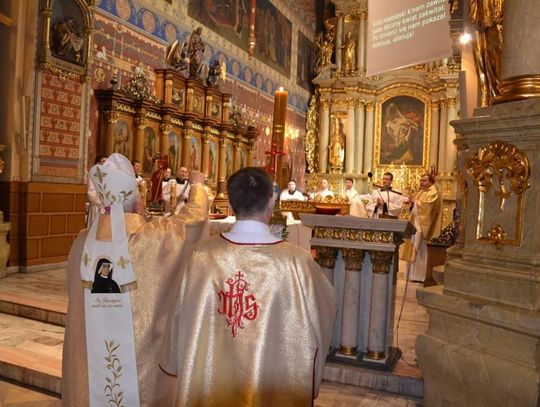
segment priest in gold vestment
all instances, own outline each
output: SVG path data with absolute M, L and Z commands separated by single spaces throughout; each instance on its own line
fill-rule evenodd
M 133 317 L 133 326 L 140 406 L 169 406 L 171 401 L 164 398 L 174 390 L 174 381 L 160 370 L 158 364 L 158 345 L 162 338 L 167 318 L 167 313 L 174 307 L 174 294 L 178 291 L 179 285 L 178 270 L 182 261 L 187 258 L 193 246 L 204 234 L 208 210 L 206 191 L 201 184 L 194 184 L 191 190 L 189 201 L 182 209 L 179 215 L 159 218 L 146 222 L 141 215 L 134 213 L 125 213 L 126 231 L 129 237 L 128 248 L 133 269 L 137 279 L 137 288 L 130 291 Z M 84 230 L 75 241 L 69 255 L 67 269 L 68 296 L 69 300 L 62 360 L 62 406 L 83 407 L 89 405 L 89 394 L 85 326 L 85 310 L 83 296 L 83 286 L 79 271 L 83 247 L 89 230 Z M 105 215 L 100 222 L 96 236 L 98 240 L 111 241 L 110 220 Z M 193 173 L 193 181 L 201 183 L 204 178 L 201 173 Z
M 308 252 L 271 234 L 268 225 L 273 210 L 272 181 L 263 169 L 247 167 L 238 171 L 228 180 L 229 201 L 238 219 L 230 231 L 212 237 L 196 246 L 183 274 L 175 312 L 169 324 L 160 361 L 161 369 L 178 378 L 174 406 L 310 406 L 317 395 L 326 356 L 329 349 L 336 312 L 335 290 Z
M 409 198 L 413 205 L 411 221 L 416 229 L 416 233 L 402 245 L 400 258 L 407 261 L 409 279 L 413 281 L 424 282 L 426 277 L 427 257 L 427 247 L 426 243 L 440 234 L 440 229 L 438 220 L 441 207 L 441 198 L 439 192 L 434 184 L 434 178 L 429 174 L 425 174 L 421 177 L 420 184 L 420 190 L 414 197 Z

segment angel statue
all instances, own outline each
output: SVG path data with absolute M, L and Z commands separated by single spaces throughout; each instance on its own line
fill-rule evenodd
M 185 70 L 189 66 L 188 45 L 186 41 L 181 44 L 178 39 L 171 44 L 167 47 L 166 54 L 166 63 L 174 69 L 181 71 Z
M 215 60 L 213 64 L 209 68 L 207 80 L 207 85 L 213 87 L 217 87 L 220 82 L 224 82 L 226 77 L 226 67 L 225 63 L 220 64 L 219 60 Z

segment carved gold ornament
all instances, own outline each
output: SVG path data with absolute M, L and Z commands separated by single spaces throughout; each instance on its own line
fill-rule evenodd
M 526 155 L 514 146 L 505 142 L 499 141 L 493 143 L 486 147 L 481 148 L 469 158 L 467 165 L 467 171 L 473 177 L 481 192 L 488 192 L 492 185 L 496 176 L 499 186 L 499 191 L 495 193 L 499 199 L 500 209 L 504 212 L 504 204 L 506 199 L 513 193 L 519 195 L 530 188 L 531 184 L 528 180 L 530 176 L 530 168 L 529 161 Z M 505 182 L 506 178 L 509 182 L 510 190 L 506 186 Z
M 530 165 L 527 156 L 515 146 L 501 141 L 496 141 L 485 147 L 479 148 L 478 152 L 472 154 L 466 162 L 466 168 L 468 173 L 473 179 L 479 191 L 478 210 L 477 240 L 493 244 L 499 249 L 504 245 L 521 246 L 521 241 L 524 205 L 524 192 L 532 186 L 529 180 L 530 174 Z M 498 200 L 498 210 L 489 210 L 489 201 L 487 201 L 487 193 L 495 183 L 499 186 L 494 192 Z M 505 212 L 505 203 L 515 195 L 516 203 Z M 496 218 L 500 219 L 501 224 L 493 224 L 486 229 L 484 224 Z M 513 211 L 515 207 L 515 213 L 508 213 Z
M 312 96 L 307 113 L 305 144 L 305 148 L 307 167 L 308 173 L 316 173 L 318 170 L 318 149 L 319 127 L 320 116 L 319 113 L 319 96 L 317 93 Z
M 334 228 L 324 227 L 314 227 L 312 237 L 315 238 L 339 240 L 347 240 L 359 242 L 394 243 L 394 232 L 374 231 L 355 229 Z

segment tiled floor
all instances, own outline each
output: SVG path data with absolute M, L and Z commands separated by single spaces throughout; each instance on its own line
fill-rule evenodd
M 14 347 L 17 352 L 27 353 L 58 375 L 61 364 L 61 355 L 63 327 L 29 320 L 0 313 L 0 350 Z M 413 377 L 420 377 L 420 372 L 415 359 L 414 343 L 417 335 L 425 331 L 427 326 L 427 312 L 417 304 L 415 297 L 416 289 L 421 286 L 416 283 L 405 284 L 402 275 L 399 275 L 396 288 L 395 326 L 400 319 L 399 328 L 395 333 L 394 342 L 403 352 L 403 356 L 394 370 L 395 374 Z M 381 407 L 414 406 L 419 405 L 420 400 L 392 394 L 379 392 L 348 385 L 324 382 L 315 405 L 319 407 L 358 406 Z M 36 303 L 45 299 L 60 310 L 66 306 L 65 270 L 56 270 L 27 275 L 18 274 L 2 280 L 0 291 L 14 292 L 33 299 Z M 23 407 L 44 406 L 59 406 L 60 402 L 56 398 L 0 381 L 0 407 L 9 406 Z M 403 304 L 404 289 L 407 289 L 406 299 Z M 403 310 L 399 319 L 402 303 Z M 32 287 L 29 293 L 28 286 Z

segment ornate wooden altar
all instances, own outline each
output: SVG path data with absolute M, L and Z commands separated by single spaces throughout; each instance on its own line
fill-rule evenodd
M 144 177 L 151 176 L 154 161 L 157 155 L 166 156 L 173 174 L 177 174 L 180 167 L 184 166 L 191 170 L 201 171 L 205 176 L 206 184 L 222 195 L 225 191 L 225 180 L 237 169 L 251 165 L 253 146 L 258 134 L 256 128 L 243 126 L 237 121 L 231 121 L 231 95 L 220 92 L 217 88 L 204 85 L 200 79 L 190 79 L 171 69 L 156 69 L 156 87 L 155 94 L 150 91 L 147 79 L 142 69 L 136 69 L 129 83 L 121 87 L 112 79 L 110 88 L 95 91 L 100 113 L 100 130 L 97 140 L 97 153 L 107 155 L 115 152 L 123 154 L 131 160 L 136 159 L 142 163 Z

